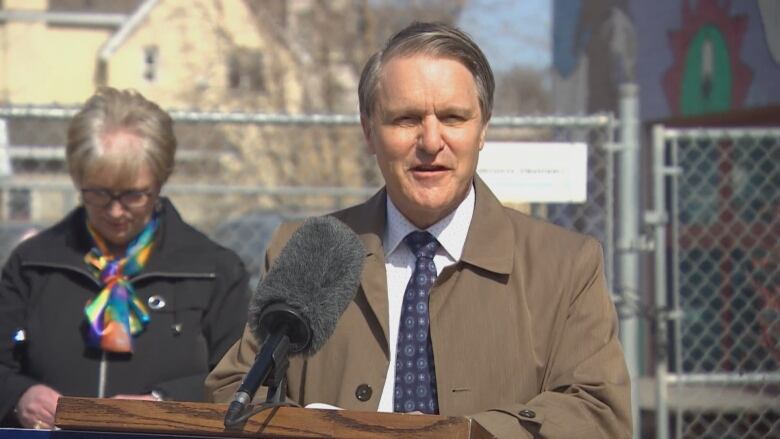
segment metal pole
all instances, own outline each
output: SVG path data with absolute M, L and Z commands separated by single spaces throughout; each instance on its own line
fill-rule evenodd
M 655 285 L 655 306 L 657 310 L 665 310 L 667 304 L 666 291 L 667 287 L 666 278 L 666 234 L 665 187 L 666 169 L 664 157 L 665 149 L 664 126 L 653 126 L 653 211 L 652 216 L 655 232 L 655 255 L 654 259 Z M 668 371 L 667 346 L 667 316 L 663 313 L 655 315 L 655 372 L 656 438 L 663 439 L 668 438 L 669 434 L 667 376 Z
M 6 178 L 12 175 L 12 167 L 9 149 L 9 138 L 6 120 L 0 118 L 0 182 Z M 0 200 L 3 204 L 0 207 L 0 217 L 4 222 L 8 217 L 8 192 L 5 188 L 0 188 Z
M 679 144 L 678 139 L 668 140 L 669 144 L 668 148 L 670 165 L 666 168 L 664 173 L 669 179 L 670 194 L 668 207 L 669 215 L 670 234 L 669 239 L 671 243 L 671 261 L 666 261 L 672 269 L 669 274 L 671 277 L 668 290 L 671 295 L 671 302 L 667 317 L 673 317 L 671 341 L 674 357 L 674 363 L 672 368 L 667 367 L 666 385 L 670 385 L 669 376 L 675 373 L 684 373 L 682 365 L 682 337 L 680 313 L 680 270 L 678 269 L 680 260 L 679 231 L 679 176 L 681 172 L 679 165 Z M 675 433 L 675 438 L 682 438 L 683 423 L 682 408 L 678 403 L 674 409 Z M 663 319 L 668 323 L 670 319 Z M 664 137 L 668 139 L 665 132 Z
M 11 159 L 9 149 L 10 142 L 7 127 L 6 119 L 0 119 L 0 178 L 6 177 L 12 175 Z
M 639 160 L 638 85 L 631 83 L 620 85 L 620 136 L 622 144 L 620 151 L 618 214 L 619 227 L 618 231 L 619 265 L 619 286 L 621 297 L 621 311 L 620 335 L 631 380 L 632 412 L 634 427 L 633 438 L 638 439 L 641 429 L 638 390 L 638 381 L 640 374 L 640 354 L 638 309 L 639 261 L 639 214 L 641 210 L 639 183 Z

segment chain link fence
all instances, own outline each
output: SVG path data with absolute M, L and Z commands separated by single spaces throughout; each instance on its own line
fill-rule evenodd
M 259 273 L 265 246 L 274 229 L 283 220 L 325 213 L 363 201 L 381 187 L 383 180 L 373 157 L 366 152 L 358 115 L 299 115 L 171 111 L 179 144 L 175 171 L 162 193 L 171 198 L 186 220 L 220 243 L 236 251 L 243 259 L 252 273 Z M 0 264 L 21 237 L 58 221 L 79 202 L 64 161 L 64 144 L 68 120 L 77 112 L 73 107 L 0 107 L 0 219 Z M 487 141 L 583 141 L 589 144 L 588 202 L 584 204 L 533 205 L 517 207 L 562 225 L 596 236 L 603 244 L 610 274 L 613 266 L 613 162 L 614 120 L 608 114 L 583 117 L 493 117 Z
M 654 169 L 656 209 L 663 208 L 669 214 L 656 228 L 656 307 L 665 312 L 657 322 L 657 377 L 657 437 L 696 438 L 780 438 L 780 245 L 780 129 L 667 129 L 657 126 L 654 131 L 655 153 Z
M 655 412 L 673 415 L 656 417 L 656 437 L 699 438 L 780 438 L 780 296 L 778 239 L 780 235 L 780 129 L 727 130 L 676 130 L 657 127 L 654 132 L 654 211 L 655 249 L 655 311 L 651 317 L 656 385 Z M 281 221 L 329 212 L 365 200 L 383 184 L 373 157 L 367 155 L 357 115 L 293 115 L 172 111 L 179 141 L 176 170 L 164 189 L 186 220 L 217 241 L 237 251 L 252 273 L 258 274 L 267 240 Z M 60 107 L 0 107 L 0 264 L 21 238 L 56 222 L 79 202 L 64 163 L 65 128 L 76 109 Z M 595 236 L 604 246 L 607 275 L 614 292 L 622 293 L 615 285 L 615 231 L 619 221 L 615 213 L 615 134 L 619 122 L 607 114 L 581 117 L 493 117 L 487 141 L 572 141 L 588 143 L 588 201 L 583 204 L 531 204 L 516 207 L 560 225 Z

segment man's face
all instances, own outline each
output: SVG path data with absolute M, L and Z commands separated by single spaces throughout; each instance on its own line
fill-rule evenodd
M 388 195 L 401 212 L 417 227 L 426 228 L 451 213 L 466 196 L 476 170 L 478 155 L 483 145 L 487 125 L 483 124 L 475 82 L 472 75 L 466 67 L 456 60 L 425 55 L 414 55 L 394 58 L 386 63 L 381 74 L 373 117 L 362 122 L 369 149 L 375 156 L 386 183 Z

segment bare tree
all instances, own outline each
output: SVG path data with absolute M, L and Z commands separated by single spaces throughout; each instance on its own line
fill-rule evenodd
M 272 113 L 291 111 L 311 113 L 339 113 L 354 114 L 357 110 L 357 84 L 362 67 L 366 60 L 389 36 L 415 20 L 456 22 L 466 0 L 402 0 L 301 0 L 294 2 L 279 0 L 243 0 L 244 5 L 265 41 L 263 51 L 240 46 L 234 30 L 228 29 L 219 12 L 230 5 L 216 0 L 207 0 L 212 30 L 222 45 L 222 53 L 229 55 L 227 72 L 232 62 L 242 68 L 235 78 L 229 74 L 226 80 L 239 85 L 207 101 L 196 91 L 193 98 L 203 105 L 232 102 L 231 108 Z M 364 152 L 364 141 L 359 127 L 252 125 L 223 124 L 209 134 L 207 127 L 190 127 L 195 139 L 214 139 L 202 147 L 227 152 L 219 163 L 219 169 L 209 171 L 233 184 L 248 183 L 269 186 L 359 187 L 381 185 L 381 177 L 373 159 Z M 299 105 L 292 109 L 279 79 L 295 77 L 302 93 Z M 265 196 L 245 205 L 262 205 L 269 208 L 291 205 L 289 198 Z M 299 209 L 316 209 L 328 200 L 302 197 L 296 199 Z M 216 203 L 233 202 L 224 198 Z
M 546 113 L 551 110 L 551 100 L 549 90 L 545 83 L 547 73 L 536 69 L 520 66 L 516 66 L 506 71 L 497 73 L 497 90 L 494 107 L 494 114 L 509 115 L 524 115 Z
M 414 21 L 422 21 L 441 22 L 453 25 L 458 19 L 468 0 L 379 0 L 365 2 L 370 5 L 367 9 L 368 14 L 365 39 L 371 42 L 374 50 L 388 38 L 398 31 Z

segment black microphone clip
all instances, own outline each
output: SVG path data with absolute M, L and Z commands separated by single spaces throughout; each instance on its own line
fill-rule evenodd
M 300 352 L 309 344 L 311 337 L 311 331 L 298 312 L 280 302 L 266 306 L 260 318 L 260 326 L 268 329 L 268 338 L 264 341 L 252 367 L 244 378 L 226 412 L 224 424 L 227 429 L 234 429 L 240 426 L 246 419 L 247 409 L 260 385 L 267 384 L 268 390 L 264 407 L 272 407 L 284 404 L 286 391 L 286 375 L 289 364 L 289 354 Z

